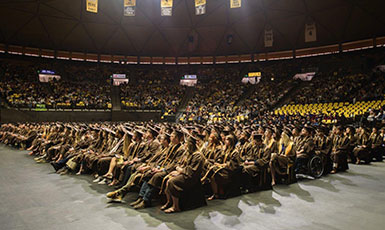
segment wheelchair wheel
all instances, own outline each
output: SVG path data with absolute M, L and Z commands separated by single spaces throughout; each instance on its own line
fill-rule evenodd
M 324 167 L 322 159 L 318 156 L 314 156 L 309 162 L 309 171 L 310 175 L 316 178 L 320 178 L 323 174 L 324 170 Z

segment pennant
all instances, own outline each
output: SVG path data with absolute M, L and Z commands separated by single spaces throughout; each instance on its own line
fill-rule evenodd
M 124 0 L 124 16 L 135 16 L 136 4 L 136 0 Z
M 230 8 L 240 8 L 241 6 L 241 0 L 230 0 Z
M 88 12 L 97 13 L 98 11 L 98 0 L 87 0 L 86 3 L 86 9 Z
M 273 45 L 273 30 L 271 29 L 267 30 L 266 28 L 265 30 L 265 34 L 264 39 L 265 47 L 272 47 Z
M 206 0 L 195 0 L 195 3 L 196 15 L 202 15 L 206 13 Z
M 161 16 L 172 16 L 173 0 L 161 0 Z
M 316 31 L 316 27 L 315 23 L 309 23 L 311 24 L 306 24 L 305 27 L 305 42 L 315 42 L 317 40 Z

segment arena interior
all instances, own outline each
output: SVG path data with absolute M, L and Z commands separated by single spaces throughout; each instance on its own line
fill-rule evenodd
M 385 166 L 383 162 L 385 145 L 385 2 L 380 0 L 77 0 L 1 0 L 0 8 L 0 229 L 211 229 L 337 229 L 382 229 L 385 224 Z

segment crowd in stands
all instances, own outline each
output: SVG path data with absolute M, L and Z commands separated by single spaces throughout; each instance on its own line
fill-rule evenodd
M 161 83 L 156 81 L 149 83 L 149 82 L 137 85 L 133 84 L 123 84 L 120 86 L 121 94 L 121 102 L 124 109 L 158 109 L 167 114 L 175 114 L 185 91 L 185 87 L 178 85 L 173 84 L 171 85 Z
M 249 85 L 242 84 L 239 71 L 231 69 L 224 69 L 213 72 L 214 76 L 210 79 L 205 79 L 196 87 L 195 94 L 188 104 L 186 109 L 180 120 L 186 122 L 194 121 L 195 122 L 206 122 L 212 120 L 218 116 L 235 117 L 237 112 L 237 103 L 242 95 L 247 91 Z M 203 81 L 207 80 L 207 82 Z
M 51 109 L 104 109 L 111 108 L 109 90 L 110 88 L 105 78 L 101 77 L 94 68 L 79 68 L 77 65 L 61 63 L 61 65 L 55 65 L 51 63 L 38 63 L 27 61 L 2 60 L 1 71 L 0 92 L 3 99 L 7 102 L 8 106 L 18 108 L 28 108 L 33 109 L 37 107 Z M 48 83 L 43 83 L 39 81 L 38 75 L 41 70 L 52 70 L 62 77 L 60 80 L 52 80 Z
M 373 67 L 383 63 L 382 49 L 307 58 L 300 58 L 296 60 L 284 60 L 247 64 L 239 64 L 219 66 L 206 65 L 198 66 L 133 66 L 114 64 L 87 63 L 75 64 L 71 61 L 35 59 L 21 60 L 8 58 L 0 59 L 0 93 L 3 99 L 10 107 L 23 108 L 35 108 L 42 105 L 47 108 L 111 109 L 111 76 L 115 73 L 124 73 L 129 79 L 129 83 L 120 86 L 120 101 L 123 109 L 131 110 L 138 109 L 162 110 L 162 114 L 173 115 L 177 113 L 182 101 L 186 94 L 186 88 L 179 86 L 179 79 L 185 74 L 198 74 L 199 81 L 192 96 L 178 121 L 185 122 L 215 122 L 228 121 L 239 122 L 255 118 L 271 111 L 295 87 L 299 88 L 286 103 L 293 104 L 308 104 L 338 102 L 348 102 L 353 104 L 360 101 L 381 100 L 385 93 L 385 82 L 384 74 L 380 72 L 376 73 L 372 71 Z M 263 76 L 261 81 L 258 85 L 242 84 L 241 79 L 243 75 L 256 69 L 262 72 Z M 38 72 L 44 69 L 53 70 L 61 76 L 61 80 L 48 83 L 38 82 Z M 310 71 L 317 72 L 312 81 L 303 83 L 291 79 L 296 74 Z
M 99 84 L 91 82 L 87 83 L 83 82 L 76 84 L 72 82 L 64 81 L 52 81 L 49 85 L 52 92 L 51 101 L 47 104 L 48 108 L 76 108 L 99 109 L 106 109 L 111 108 L 110 91 L 110 86 L 107 84 Z
M 317 76 L 309 83 L 300 90 L 294 98 L 293 96 L 291 103 L 300 104 L 322 103 L 333 102 L 350 102 L 374 100 L 382 99 L 385 93 L 385 81 L 384 74 L 377 74 L 373 73 L 367 74 L 341 74 L 336 72 L 330 75 L 322 74 Z

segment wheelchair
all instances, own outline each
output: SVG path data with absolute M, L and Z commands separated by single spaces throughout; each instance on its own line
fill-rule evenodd
M 317 155 L 314 153 L 308 158 L 306 158 L 307 162 L 305 163 L 300 164 L 299 169 L 296 173 L 297 174 L 303 174 L 308 175 L 314 178 L 319 178 L 323 175 L 325 168 L 325 166 L 322 157 Z

